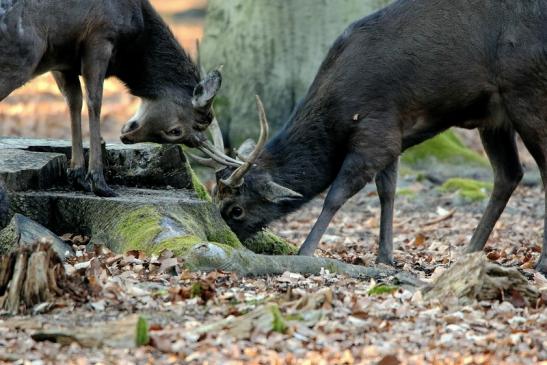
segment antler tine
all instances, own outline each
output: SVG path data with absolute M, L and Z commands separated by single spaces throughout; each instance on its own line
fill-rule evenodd
M 197 148 L 203 152 L 207 155 L 213 160 L 223 165 L 227 166 L 240 167 L 242 163 L 240 161 L 234 160 L 230 158 L 230 160 L 227 160 L 225 155 L 220 155 L 214 151 L 209 150 L 206 146 L 201 146 Z M 234 161 L 229 161 L 232 160 Z
M 201 165 L 215 169 L 215 170 L 219 168 L 219 166 L 223 165 L 215 161 L 211 158 L 206 158 L 198 156 L 194 154 L 188 153 L 188 157 L 192 160 Z
M 218 121 L 215 116 L 209 127 L 209 131 L 214 144 L 212 144 L 208 141 L 203 142 L 199 149 L 211 158 L 204 158 L 193 155 L 190 156 L 197 162 L 208 167 L 218 168 L 218 165 L 237 167 L 241 166 L 243 163 L 226 155 L 224 152 L 224 144 L 221 130 Z
M 222 133 L 217 119 L 214 117 L 209 127 L 209 131 L 211 135 L 213 142 L 214 147 L 219 151 L 220 151 L 224 152 L 225 150 Z
M 244 176 L 251 168 L 263 150 L 268 139 L 269 131 L 269 126 L 263 104 L 259 96 L 256 94 L 256 101 L 260 124 L 260 136 L 256 146 L 253 150 L 246 162 L 245 162 L 239 167 L 226 179 L 220 181 L 227 186 L 234 187 L 242 186 Z

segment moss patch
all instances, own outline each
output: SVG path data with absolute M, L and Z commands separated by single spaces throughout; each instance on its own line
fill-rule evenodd
M 243 242 L 243 245 L 250 250 L 258 254 L 279 255 L 292 255 L 296 254 L 298 250 L 297 247 L 287 242 L 270 231 L 268 230 L 263 230 L 252 237 Z
M 412 198 L 416 197 L 416 192 L 409 188 L 401 188 L 396 191 L 397 196 L 403 196 L 407 197 Z
M 453 131 L 449 130 L 416 146 L 410 148 L 402 155 L 402 161 L 411 165 L 417 165 L 425 163 L 429 163 L 433 160 L 445 163 L 457 163 L 455 164 L 471 163 L 476 166 L 485 167 L 489 166 L 487 159 L 468 148 L 463 144 Z
M 192 235 L 187 235 L 189 236 L 178 237 L 162 241 L 156 245 L 150 246 L 150 254 L 159 254 L 165 250 L 169 250 L 173 252 L 177 256 L 181 256 L 185 254 L 191 247 L 203 241 L 203 240 L 196 236 Z
M 150 250 L 150 243 L 161 233 L 161 216 L 156 209 L 148 207 L 143 207 L 126 214 L 119 222 L 115 228 L 114 232 L 119 236 L 122 243 L 121 251 L 126 252 L 129 250 L 140 250 L 148 253 Z
M 398 287 L 396 286 L 385 284 L 380 284 L 373 287 L 368 290 L 368 295 L 373 296 L 381 295 L 386 294 L 390 294 L 398 290 Z
M 139 347 L 147 345 L 150 341 L 149 332 L 149 326 L 145 318 L 141 317 L 139 317 L 137 322 L 136 335 L 136 346 Z
M 208 234 L 208 240 L 212 242 L 219 243 L 235 248 L 241 248 L 242 245 L 238 238 L 233 231 L 230 230 L 228 226 L 227 226 L 214 230 Z M 217 228 L 219 227 L 214 227 Z
M 460 196 L 467 200 L 474 201 L 478 201 L 483 200 L 487 198 L 489 193 L 493 189 L 493 184 L 491 183 L 470 179 L 453 178 L 448 180 L 441 186 L 441 190 L 447 192 L 458 192 Z
M 288 329 L 288 325 L 286 323 L 285 319 L 282 314 L 277 305 L 273 304 L 270 306 L 270 310 L 272 315 L 272 331 L 280 333 L 286 333 Z
M 203 185 L 198 177 L 192 168 L 189 162 L 187 160 L 186 164 L 187 168 L 191 175 L 192 183 L 193 188 L 198 198 L 205 201 L 212 202 L 212 199 L 207 190 L 205 186 Z

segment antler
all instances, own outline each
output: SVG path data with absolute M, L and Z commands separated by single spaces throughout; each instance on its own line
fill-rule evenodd
M 224 185 L 235 188 L 242 185 L 244 176 L 251 168 L 261 153 L 268 139 L 269 131 L 269 126 L 263 104 L 259 96 L 257 94 L 256 101 L 260 123 L 260 136 L 255 148 L 246 160 L 226 179 L 220 180 Z
M 204 142 L 197 148 L 210 158 L 204 158 L 190 153 L 190 157 L 200 164 L 217 169 L 221 165 L 226 166 L 239 167 L 244 163 L 227 156 L 224 152 L 224 146 L 222 134 L 218 122 L 216 118 L 214 118 L 209 127 L 209 129 L 213 141 L 213 145 L 208 141 Z

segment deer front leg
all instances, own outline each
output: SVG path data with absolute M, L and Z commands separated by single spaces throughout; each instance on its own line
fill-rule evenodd
M 397 180 L 398 160 L 395 161 L 376 175 L 376 184 L 381 206 L 380 236 L 379 239 L 379 251 L 377 259 L 377 263 L 381 263 L 389 265 L 394 265 L 393 254 L 393 221 L 394 203 L 396 191 Z
M 81 85 L 77 74 L 73 73 L 56 72 L 52 72 L 56 82 L 68 105 L 70 114 L 72 138 L 72 149 L 70 166 L 67 172 L 70 183 L 77 189 L 82 189 L 85 191 L 91 191 L 91 186 L 86 180 L 86 174 L 84 153 L 82 137 L 81 121 L 82 99 L 82 94 Z
M 337 211 L 341 208 L 344 203 L 359 191 L 369 182 L 373 179 L 374 173 L 364 168 L 363 157 L 357 153 L 352 153 L 347 156 L 331 188 L 328 193 L 321 213 L 317 221 L 314 225 L 310 233 L 301 247 L 298 254 L 312 257 L 320 241 L 320 240 Z M 361 174 L 356 174 L 357 170 Z
M 87 177 L 91 184 L 91 189 L 96 195 L 106 197 L 112 197 L 116 195 L 112 189 L 107 185 L 104 177 L 101 144 L 100 121 L 103 91 L 103 84 L 111 56 L 113 47 L 110 42 L 102 41 L 90 42 L 85 48 L 82 63 L 83 77 L 85 82 L 87 94 L 87 103 L 89 111 L 90 139 L 89 167 Z

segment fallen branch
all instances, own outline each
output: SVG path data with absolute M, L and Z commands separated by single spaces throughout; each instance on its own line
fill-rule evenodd
M 427 222 L 422 226 L 426 227 L 431 226 L 442 222 L 452 218 L 455 213 L 455 210 L 451 210 L 446 214 L 442 216 Z

